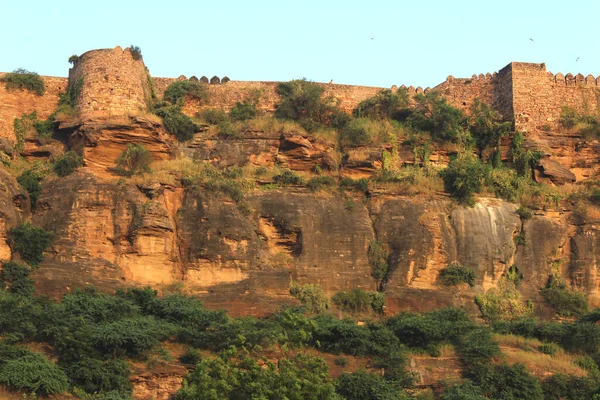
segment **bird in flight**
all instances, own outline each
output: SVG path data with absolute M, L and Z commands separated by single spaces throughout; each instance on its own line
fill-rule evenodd
M 534 40 L 531 38 L 528 39 L 533 42 Z
M 578 61 L 580 57 L 577 57 L 576 62 Z

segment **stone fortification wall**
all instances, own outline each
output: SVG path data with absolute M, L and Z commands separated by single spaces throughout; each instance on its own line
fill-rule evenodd
M 26 90 L 6 90 L 4 84 L 0 84 L 0 137 L 9 138 L 12 142 L 16 139 L 14 135 L 13 124 L 15 118 L 19 118 L 24 113 L 30 113 L 36 110 L 40 119 L 46 119 L 57 107 L 60 92 L 65 92 L 67 85 L 67 78 L 53 77 L 41 77 L 44 81 L 46 89 L 43 96 L 39 96 Z M 0 77 L 4 75 L 4 73 L 0 73 Z
M 113 49 L 92 50 L 82 54 L 69 71 L 69 85 L 74 85 L 79 79 L 83 79 L 83 84 L 79 100 L 76 107 L 82 120 L 101 119 L 109 117 L 128 115 L 134 115 L 147 110 L 148 105 L 147 100 L 150 96 L 150 88 L 148 80 L 148 74 L 142 59 L 136 60 L 133 57 L 129 48 L 123 50 L 118 46 Z
M 476 98 L 490 105 L 494 105 L 497 101 L 495 96 L 498 79 L 497 73 L 492 74 L 488 73 L 486 74 L 474 75 L 470 78 L 456 78 L 450 76 L 442 83 L 434 87 L 433 90 L 438 90 L 442 93 L 449 103 L 458 108 L 468 112 Z
M 260 93 L 259 108 L 265 111 L 274 111 L 276 103 L 280 100 L 275 90 L 279 82 L 235 81 L 227 81 L 226 83 L 214 84 L 208 84 L 209 94 L 208 103 L 202 105 L 197 101 L 187 101 L 184 110 L 188 115 L 195 115 L 202 107 L 230 109 L 238 102 L 255 93 Z M 360 102 L 374 95 L 384 88 L 320 83 L 325 89 L 324 96 L 332 96 L 340 108 L 347 112 L 351 112 Z M 183 75 L 178 78 L 153 78 L 155 92 L 157 97 L 161 98 L 169 85 L 178 80 L 188 80 Z M 193 76 L 190 80 L 194 80 Z
M 536 129 L 540 130 L 555 127 L 558 123 L 563 105 L 584 113 L 597 113 L 600 106 L 598 85 L 600 78 L 596 78 L 591 75 L 585 77 L 580 74 L 574 75 L 570 73 L 565 75 L 561 73 L 555 74 L 546 71 L 546 64 L 520 63 L 514 62 L 506 66 L 511 69 L 515 129 L 526 132 Z

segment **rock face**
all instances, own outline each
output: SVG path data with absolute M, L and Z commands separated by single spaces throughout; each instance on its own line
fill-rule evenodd
M 15 178 L 10 175 L 4 170 L 0 169 L 0 260 L 9 260 L 11 257 L 11 251 L 7 242 L 7 234 L 9 229 L 23 221 L 29 212 L 30 204 L 28 196 L 26 192 L 17 182 Z

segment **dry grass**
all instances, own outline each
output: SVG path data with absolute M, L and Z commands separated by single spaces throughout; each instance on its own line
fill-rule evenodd
M 569 375 L 580 376 L 587 376 L 587 371 L 574 363 L 579 357 L 579 356 L 566 353 L 561 349 L 556 353 L 552 355 L 544 354 L 538 351 L 538 349 L 542 342 L 536 339 L 526 338 L 514 335 L 500 335 L 498 334 L 493 337 L 499 344 L 503 354 L 503 360 L 510 364 L 519 363 L 523 364 L 530 373 L 539 377 L 544 377 L 550 374 L 560 373 Z
M 432 167 L 424 168 L 413 166 L 407 166 L 399 169 L 394 178 L 386 182 L 376 184 L 387 192 L 395 192 L 399 194 L 414 195 L 418 194 L 432 196 L 444 190 L 444 186 L 443 181 L 436 169 Z

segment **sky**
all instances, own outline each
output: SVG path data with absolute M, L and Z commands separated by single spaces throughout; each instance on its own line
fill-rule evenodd
M 497 71 L 512 61 L 546 63 L 548 71 L 600 76 L 600 44 L 596 20 L 600 12 L 600 0 L 586 0 L 575 3 L 543 1 L 461 1 L 401 0 L 391 1 L 321 0 L 233 1 L 229 0 L 195 1 L 79 1 L 0 0 L 2 19 L 0 26 L 0 71 L 9 72 L 20 67 L 47 76 L 68 76 L 68 58 L 93 49 L 136 46 L 141 48 L 145 64 L 153 77 L 227 76 L 232 80 L 255 81 L 284 81 L 301 78 L 321 82 L 383 87 L 406 85 L 433 87 L 452 75 L 457 78 Z

